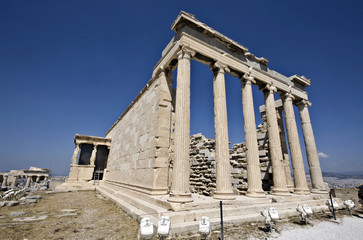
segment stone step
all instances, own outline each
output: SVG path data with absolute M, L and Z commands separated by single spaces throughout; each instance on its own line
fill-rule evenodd
M 102 187 L 98 187 L 96 188 L 98 192 L 105 196 L 110 198 L 114 201 L 119 205 L 123 205 L 127 204 L 127 205 L 126 209 L 130 209 L 125 212 L 132 212 L 131 216 L 137 215 L 136 219 L 140 221 L 141 219 L 142 218 L 146 216 L 156 218 L 154 219 L 159 219 L 165 211 L 167 210 L 156 205 L 130 195 L 131 194 L 122 194 L 121 190 L 112 189 L 112 187 L 106 185 L 102 185 Z M 136 215 L 132 213 L 134 212 L 138 212 Z
M 223 210 L 223 222 L 225 226 L 236 224 L 240 224 L 248 222 L 261 222 L 262 226 L 265 219 L 260 213 L 261 208 L 257 211 L 252 213 L 247 213 L 238 215 L 230 216 L 226 214 L 225 207 Z M 194 232 L 198 232 L 199 222 L 200 218 L 193 222 L 175 223 L 172 226 L 172 231 L 171 229 L 172 234 Z M 300 214 L 296 210 L 297 203 L 294 208 L 284 209 L 280 209 L 273 206 L 277 209 L 280 219 L 292 216 L 297 216 Z M 214 229 L 220 226 L 220 216 L 219 214 L 210 219 L 211 225 L 211 229 Z M 308 205 L 312 208 L 313 212 L 319 212 L 328 208 L 324 205 L 325 206 L 319 205 L 318 206 Z M 205 216 L 211 216 L 206 214 L 205 214 Z M 219 209 L 218 212 L 219 213 Z

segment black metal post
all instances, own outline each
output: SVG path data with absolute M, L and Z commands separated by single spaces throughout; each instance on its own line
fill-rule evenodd
M 224 240 L 224 236 L 223 221 L 223 214 L 222 201 L 220 201 L 220 211 L 221 225 L 221 240 Z
M 336 219 L 335 210 L 333 204 L 331 193 L 331 192 L 330 190 L 329 195 L 331 204 L 333 216 L 334 218 L 335 221 Z

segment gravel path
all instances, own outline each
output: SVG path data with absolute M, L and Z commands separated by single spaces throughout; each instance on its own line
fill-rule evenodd
M 344 217 L 341 224 L 330 222 L 320 222 L 311 227 L 303 228 L 299 228 L 283 230 L 277 237 L 271 239 L 286 240 L 303 240 L 307 239 L 311 240 L 314 239 L 325 240 L 340 239 L 349 240 L 353 240 L 363 239 L 363 218 L 353 217 Z

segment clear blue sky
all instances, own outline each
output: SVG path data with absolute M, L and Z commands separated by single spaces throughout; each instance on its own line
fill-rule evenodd
M 74 148 L 73 139 L 76 133 L 103 137 L 109 128 L 130 103 L 151 77 L 152 69 L 161 56 L 161 52 L 175 33 L 169 28 L 181 10 L 194 14 L 197 19 L 245 46 L 257 56 L 263 56 L 270 60 L 269 67 L 287 76 L 295 74 L 304 75 L 312 79 L 311 87 L 307 88 L 312 105 L 310 111 L 318 149 L 322 153 L 321 164 L 324 171 L 332 172 L 363 171 L 363 159 L 361 151 L 363 147 L 363 96 L 363 2 L 359 0 L 343 1 L 148 1 L 115 1 L 69 0 L 10 1 L 0 0 L 0 172 L 12 169 L 23 169 L 32 166 L 51 168 L 55 174 L 67 174 Z M 214 137 L 213 118 L 212 75 L 208 67 L 197 62 L 192 62 L 192 85 L 191 134 L 201 132 L 208 137 Z M 244 141 L 240 84 L 237 78 L 227 76 L 226 81 L 230 141 L 234 143 Z M 254 88 L 255 108 L 264 103 L 262 93 Z

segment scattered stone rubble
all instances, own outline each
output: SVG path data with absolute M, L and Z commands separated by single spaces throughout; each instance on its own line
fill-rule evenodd
M 191 136 L 190 145 L 190 163 L 191 167 L 190 184 L 191 192 L 208 196 L 212 196 L 216 188 L 216 173 L 215 150 L 215 140 L 204 137 L 201 133 Z M 233 144 L 233 148 L 229 150 L 231 169 L 231 180 L 233 188 L 236 194 L 245 194 L 248 188 L 247 177 L 247 164 L 245 143 Z M 269 157 L 268 156 L 268 143 L 266 129 L 264 123 L 258 126 L 257 132 L 261 172 L 261 177 L 263 184 L 263 189 L 266 191 L 270 190 L 270 186 L 272 185 L 272 176 Z
M 42 198 L 40 195 L 32 195 L 32 191 L 28 189 L 23 188 L 18 190 L 14 189 L 9 190 L 3 193 L 2 192 L 0 199 L 3 201 L 0 201 L 0 207 L 9 206 L 7 207 L 14 206 L 19 205 L 19 204 L 23 205 L 34 204 L 32 203 L 37 203 L 38 200 Z

